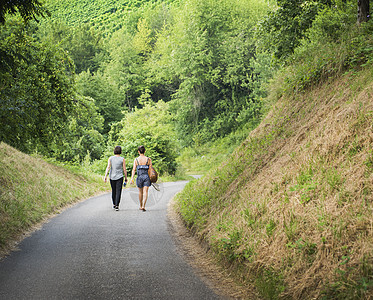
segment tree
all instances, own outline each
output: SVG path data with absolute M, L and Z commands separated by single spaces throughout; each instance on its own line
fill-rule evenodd
M 369 0 L 358 0 L 358 23 L 360 24 L 369 20 L 370 14 L 369 16 L 370 2 Z
M 237 117 L 249 101 L 251 90 L 250 82 L 253 77 L 250 61 L 255 54 L 254 40 L 252 30 L 257 21 L 267 10 L 266 4 L 259 1 L 234 1 L 192 0 L 186 0 L 180 8 L 175 10 L 174 22 L 171 27 L 160 34 L 154 48 L 158 59 L 154 65 L 157 68 L 150 72 L 156 80 L 160 81 L 159 74 L 164 78 L 178 83 L 178 87 L 172 98 L 172 106 L 176 115 L 177 131 L 183 141 L 188 145 L 193 143 L 193 137 L 198 133 L 204 132 L 200 139 L 202 142 L 226 135 L 238 128 Z
M 105 148 L 104 145 L 104 138 L 100 131 L 102 131 L 104 120 L 102 116 L 98 112 L 93 99 L 76 94 L 75 96 L 74 109 L 64 124 L 63 130 L 61 130 L 51 143 L 51 147 L 54 157 L 59 160 L 74 162 L 82 162 L 87 156 L 91 159 L 96 160 L 100 159 Z
M 5 142 L 23 151 L 33 151 L 41 148 L 46 152 L 49 148 L 50 142 L 64 124 L 73 108 L 73 65 L 66 53 L 56 45 L 48 42 L 42 43 L 34 39 L 33 28 L 23 22 L 18 18 L 11 18 L 4 26 L 0 26 L 0 53 L 7 53 L 5 57 L 1 57 L 0 86 L 0 117 L 1 123 L 0 140 Z
M 58 45 L 66 51 L 73 60 L 75 65 L 75 73 L 78 74 L 89 69 L 92 72 L 96 72 L 99 68 L 106 58 L 106 54 L 101 36 L 101 35 L 92 28 L 85 24 L 74 27 L 74 28 L 61 21 L 44 20 L 38 27 L 37 35 L 40 40 L 48 40 Z
M 143 55 L 144 51 L 138 52 L 133 42 L 134 38 L 133 35 L 127 32 L 123 29 L 121 29 L 112 36 L 109 46 L 110 48 L 110 57 L 111 61 L 104 66 L 104 73 L 110 82 L 117 86 L 123 99 L 123 105 L 126 105 L 128 110 L 131 110 L 139 104 L 138 99 L 146 88 L 144 65 L 146 59 Z M 126 107 L 122 106 L 123 110 Z
M 124 96 L 120 92 L 117 85 L 104 74 L 101 72 L 92 73 L 88 70 L 87 72 L 81 72 L 76 78 L 76 86 L 78 93 L 86 97 L 89 97 L 93 99 L 100 115 L 104 118 L 104 122 L 103 133 L 106 134 L 110 131 L 111 124 L 120 121 L 123 117 L 122 111 L 126 111 L 124 100 Z
M 70 44 L 67 46 L 66 50 L 68 50 L 70 55 L 74 61 L 76 68 L 76 73 L 78 74 L 84 71 L 90 70 L 92 72 L 96 72 L 101 64 L 105 59 L 105 54 L 102 40 L 99 34 L 87 25 L 82 25 L 77 27 L 76 27 L 72 33 L 70 40 Z
M 19 1 L 21 0 L 13 1 L 0 1 L 0 23 L 4 25 L 6 14 L 14 14 L 18 11 L 24 20 L 36 19 L 36 17 L 40 16 L 42 17 L 49 13 L 47 11 L 43 6 L 40 0 L 25 0 Z
M 123 155 L 128 158 L 131 163 L 137 155 L 137 148 L 141 145 L 145 145 L 147 155 L 152 158 L 153 164 L 157 170 L 161 173 L 175 174 L 176 168 L 176 151 L 177 147 L 175 130 L 172 116 L 170 112 L 168 103 L 161 101 L 155 104 L 151 102 L 147 101 L 142 109 L 136 109 L 132 112 L 126 114 L 123 120 L 113 125 L 109 135 L 109 145 L 111 150 L 116 145 L 121 145 Z M 129 162 L 127 166 L 130 172 L 131 166 Z
M 137 31 L 133 39 L 133 44 L 135 49 L 140 55 L 145 56 L 149 53 L 151 52 L 152 48 L 150 43 L 151 41 L 150 34 L 151 36 L 151 30 L 150 30 L 148 25 L 146 19 L 140 19 L 139 18 Z
M 259 42 L 263 50 L 268 49 L 273 53 L 276 58 L 280 60 L 288 57 L 294 53 L 294 49 L 298 47 L 301 41 L 305 36 L 307 31 L 311 26 L 318 13 L 327 6 L 332 5 L 332 0 L 318 0 L 314 1 L 302 0 L 277 0 L 278 9 L 272 11 L 269 15 L 259 26 L 258 35 L 261 38 Z

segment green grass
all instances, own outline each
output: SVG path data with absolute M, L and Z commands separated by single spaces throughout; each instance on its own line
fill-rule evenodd
M 108 185 L 103 183 L 102 176 L 74 166 L 63 166 L 48 162 L 40 158 L 30 156 L 20 152 L 4 143 L 0 143 L 0 217 L 0 253 L 4 254 L 9 248 L 11 242 L 18 239 L 25 232 L 31 229 L 37 224 L 43 221 L 51 215 L 57 213 L 63 208 L 80 200 L 85 199 L 101 191 L 105 191 L 109 189 Z
M 177 161 L 184 173 L 193 175 L 198 174 L 205 174 L 228 158 L 231 153 L 246 139 L 250 131 L 251 131 L 257 126 L 260 121 L 261 116 L 263 112 L 246 127 L 240 129 L 226 136 L 205 144 L 188 147 L 184 148 L 177 159 Z
M 221 162 L 210 163 L 215 156 L 213 146 L 198 155 L 206 155 L 190 163 L 192 167 L 203 161 L 206 175 L 200 180 L 189 183 L 184 190 L 176 196 L 179 212 L 187 225 L 197 237 L 210 245 L 211 253 L 219 263 L 228 268 L 238 282 L 258 292 L 265 299 L 368 299 L 373 291 L 372 253 L 373 235 L 371 224 L 372 202 L 372 167 L 373 155 L 371 142 L 372 114 L 372 68 L 357 71 L 349 77 L 345 75 L 307 89 L 299 94 L 292 92 L 283 96 L 269 113 L 262 123 L 237 149 L 220 156 L 226 158 Z

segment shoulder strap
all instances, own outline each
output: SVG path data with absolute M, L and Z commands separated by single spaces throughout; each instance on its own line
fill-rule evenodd
M 147 159 L 146 165 L 149 165 L 149 156 Z
M 140 165 L 137 157 L 136 159 L 137 165 Z

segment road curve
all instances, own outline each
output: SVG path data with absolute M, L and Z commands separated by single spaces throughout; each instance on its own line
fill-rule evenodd
M 119 212 L 112 210 L 110 194 L 94 197 L 78 204 L 53 218 L 40 229 L 20 243 L 19 250 L 14 252 L 0 262 L 0 299 L 223 299 L 203 283 L 179 254 L 175 243 L 170 234 L 167 219 L 167 205 L 170 199 L 185 186 L 186 182 L 164 183 L 160 193 L 152 189 L 146 212 L 139 211 L 138 206 L 136 189 L 124 189 Z

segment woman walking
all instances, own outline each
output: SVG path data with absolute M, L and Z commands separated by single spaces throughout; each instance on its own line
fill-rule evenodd
M 146 211 L 145 206 L 147 201 L 149 188 L 151 185 L 149 174 L 149 170 L 152 166 L 152 162 L 150 158 L 145 156 L 145 146 L 139 146 L 138 151 L 139 157 L 134 160 L 131 179 L 131 184 L 135 183 L 133 181 L 136 170 L 137 170 L 136 184 L 139 190 L 139 194 L 140 210 Z
M 125 182 L 127 182 L 127 172 L 124 158 L 120 156 L 122 151 L 120 146 L 116 146 L 114 150 L 114 156 L 112 156 L 108 159 L 108 163 L 105 174 L 104 181 L 107 182 L 107 176 L 110 169 L 109 178 L 110 176 L 110 182 L 112 190 L 112 196 L 113 208 L 117 211 L 119 211 L 119 204 L 121 199 L 121 195 L 123 184 L 123 174 L 125 178 Z

